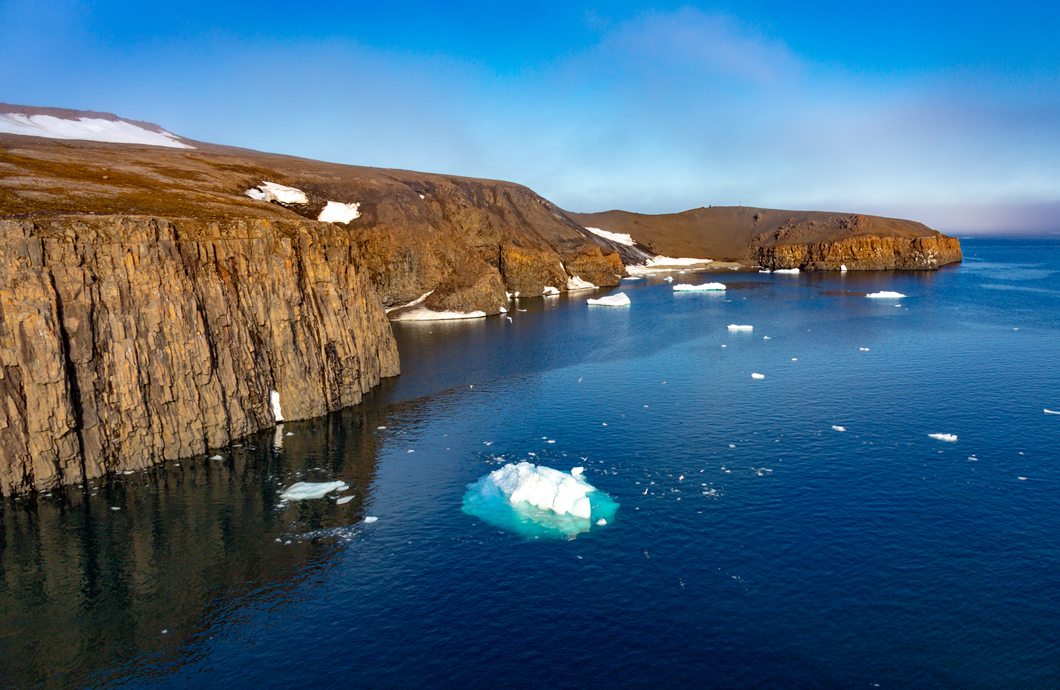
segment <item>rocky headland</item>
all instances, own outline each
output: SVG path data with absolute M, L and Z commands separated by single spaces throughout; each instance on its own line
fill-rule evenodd
M 915 222 L 851 215 L 718 207 L 656 217 L 622 212 L 579 214 L 565 212 L 527 188 L 510 182 L 334 164 L 191 141 L 157 127 L 108 114 L 0 105 L 0 157 L 0 493 L 50 488 L 208 451 L 286 419 L 306 419 L 357 403 L 381 378 L 399 374 L 398 353 L 388 320 L 445 315 L 495 315 L 508 310 L 511 296 L 528 297 L 617 284 L 628 266 L 655 256 L 692 257 L 738 265 L 831 270 L 927 269 L 960 260 L 959 243 Z M 31 136 L 42 121 L 74 126 L 83 118 L 126 143 Z M 619 241 L 586 228 L 631 236 L 633 242 Z

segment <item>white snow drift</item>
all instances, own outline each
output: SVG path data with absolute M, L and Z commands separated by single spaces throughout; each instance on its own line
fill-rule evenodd
M 83 117 L 76 120 L 63 119 L 46 115 L 28 115 L 6 113 L 0 115 L 0 132 L 5 133 L 58 139 L 81 140 L 114 143 L 142 144 L 174 148 L 193 149 L 194 147 L 179 141 L 177 136 L 164 130 L 157 132 L 144 129 L 132 123 L 120 120 L 116 121 Z
M 635 242 L 630 234 L 624 234 L 608 232 L 598 228 L 586 227 L 585 229 L 598 236 L 627 246 L 634 246 Z
M 254 199 L 265 201 L 275 201 L 284 204 L 309 204 L 308 198 L 304 191 L 291 187 L 270 182 L 264 181 L 258 187 L 250 189 L 243 193 Z
M 570 276 L 568 279 L 567 289 L 570 291 L 592 289 L 596 289 L 597 286 L 588 281 L 585 280 L 578 276 Z
M 318 217 L 318 221 L 327 222 L 348 223 L 360 216 L 359 209 L 360 203 L 353 203 L 349 204 L 331 201 L 328 201 L 325 207 Z

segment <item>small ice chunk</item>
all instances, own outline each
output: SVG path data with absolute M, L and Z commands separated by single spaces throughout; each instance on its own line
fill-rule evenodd
M 344 496 L 336 500 L 336 505 L 343 505 L 347 503 L 352 500 L 355 496 Z
M 796 268 L 792 268 L 790 269 L 777 269 L 772 272 L 780 274 L 796 274 L 800 273 L 800 269 Z
M 327 222 L 348 223 L 360 216 L 359 209 L 360 203 L 344 203 L 328 201 L 327 204 L 318 216 L 318 221 Z
M 944 433 L 937 433 L 935 434 L 928 434 L 928 436 L 934 439 L 949 442 L 956 442 L 958 439 L 957 435 Z
M 117 511 L 121 510 L 121 508 L 117 506 L 112 506 L 109 508 L 113 511 Z
M 224 458 L 220 455 L 216 455 L 211 457 L 208 459 L 215 460 L 221 460 Z
M 831 428 L 836 431 L 842 432 L 846 431 L 845 427 L 841 426 L 833 425 Z
M 286 436 L 292 436 L 294 435 L 293 432 L 288 432 L 287 431 Z
M 407 453 L 413 453 L 416 451 L 413 449 L 409 449 L 408 448 Z
M 608 524 L 606 519 L 602 518 L 600 518 L 596 523 L 597 526 L 603 526 L 607 524 Z
M 753 325 L 744 325 L 730 324 L 727 328 L 731 331 L 749 331 L 753 330 Z
M 376 522 L 378 519 L 378 517 L 370 516 L 366 516 L 363 520 L 364 523 L 369 524 Z
M 270 402 L 275 422 L 278 423 L 284 421 L 284 418 L 282 414 L 280 402 L 280 394 L 275 390 L 270 390 Z
M 906 297 L 906 295 L 901 293 L 890 291 L 880 291 L 882 292 L 871 293 L 866 295 L 867 298 L 884 299 L 898 299 Z
M 710 291 L 725 291 L 726 287 L 723 283 L 706 283 L 697 285 L 689 284 L 678 284 L 673 286 L 672 289 L 675 292 Z
M 344 481 L 333 481 L 331 482 L 298 482 L 287 488 L 279 497 L 283 500 L 302 500 L 323 498 L 326 494 L 335 491 L 344 491 L 350 488 Z
M 763 379 L 765 378 L 763 374 L 757 373 L 752 373 L 751 375 L 753 379 Z
M 847 272 L 848 269 L 847 268 L 845 264 L 842 264 L 840 268 L 840 271 L 843 272 Z
M 628 297 L 625 293 L 621 292 L 596 299 L 591 298 L 587 300 L 587 305 L 608 306 L 630 306 L 630 301 Z
M 671 283 L 673 282 L 674 278 L 671 276 L 667 276 L 664 278 L 664 282 Z
M 571 475 L 576 477 L 582 475 L 584 471 L 584 467 L 574 467 L 571 471 Z
M 870 351 L 870 348 L 859 348 L 860 351 L 866 351 L 864 352 Z
M 1019 476 L 1018 475 L 1017 479 L 1023 481 L 1027 480 L 1027 477 Z
M 769 336 L 763 336 L 763 339 L 768 340 L 772 338 Z
M 378 431 L 379 430 L 384 430 L 388 428 L 385 426 L 377 426 Z

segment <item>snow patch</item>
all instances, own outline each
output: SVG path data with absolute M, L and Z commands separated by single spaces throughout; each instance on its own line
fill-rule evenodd
M 635 242 L 630 234 L 624 234 L 608 232 L 598 228 L 586 227 L 585 229 L 598 236 L 626 246 L 634 246 Z
M 278 392 L 274 390 L 270 390 L 270 404 L 275 422 L 279 423 L 285 420 L 282 414 L 280 403 L 280 396 Z
M 164 130 L 157 132 L 144 129 L 132 123 L 121 120 L 115 121 L 83 117 L 76 120 L 62 119 L 47 115 L 34 115 L 30 116 L 11 113 L 0 114 L 0 133 L 5 133 L 58 139 L 81 140 L 115 143 L 143 144 L 173 148 L 192 149 L 196 148 L 177 140 L 178 136 Z
M 726 286 L 721 283 L 705 283 L 700 285 L 684 284 L 679 284 L 672 286 L 673 292 L 713 291 L 726 291 Z
M 318 217 L 318 221 L 327 222 L 348 223 L 360 216 L 359 209 L 360 203 L 344 203 L 329 201 Z
M 543 296 L 548 297 L 553 296 L 557 296 L 560 294 L 560 290 L 558 288 L 551 286 L 544 286 L 543 291 Z
M 331 482 L 299 482 L 286 489 L 279 497 L 283 500 L 299 500 L 318 499 L 334 491 L 343 491 L 350 488 L 345 482 L 339 481 L 333 481 Z
M 587 300 L 587 305 L 608 306 L 629 306 L 631 303 L 628 297 L 622 292 L 595 299 L 591 298 Z
M 897 292 L 887 291 L 882 291 L 880 292 L 867 294 L 866 298 L 885 299 L 897 299 L 906 297 L 906 295 Z
M 282 204 L 308 204 L 308 198 L 304 191 L 295 188 L 266 181 L 263 181 L 258 187 L 248 190 L 244 193 L 252 198 L 267 201 L 275 201 Z

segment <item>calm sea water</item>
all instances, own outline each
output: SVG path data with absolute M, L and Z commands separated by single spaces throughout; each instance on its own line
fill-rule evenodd
M 319 686 L 383 687 L 1060 688 L 1060 451 L 1060 398 L 1060 241 L 964 241 L 965 263 L 932 273 L 677 275 L 677 282 L 725 281 L 723 294 L 676 294 L 659 278 L 623 283 L 630 308 L 587 307 L 585 295 L 521 301 L 511 317 L 460 323 L 400 324 L 397 329 L 404 371 L 356 408 L 323 419 L 296 423 L 219 451 L 222 460 L 193 459 L 55 494 L 3 503 L 0 515 L 0 686 L 11 687 L 205 688 Z M 564 470 L 584 465 L 586 478 L 620 504 L 612 522 L 567 539 L 499 530 L 460 510 L 467 485 L 506 463 L 526 460 Z M 280 506 L 278 492 L 294 481 L 347 481 L 349 503 L 330 497 Z M 902 299 L 869 300 L 864 294 L 884 290 L 905 293 Z M 729 332 L 727 324 L 752 324 L 752 332 Z M 955 434 L 955 443 L 928 434 Z

